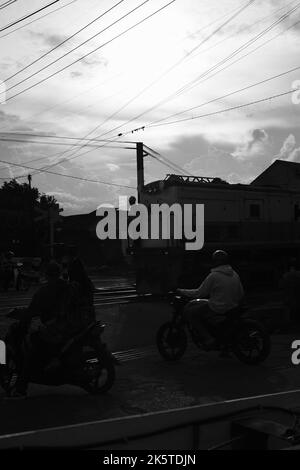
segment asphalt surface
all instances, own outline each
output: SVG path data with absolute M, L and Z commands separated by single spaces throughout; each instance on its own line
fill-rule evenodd
M 168 363 L 160 357 L 154 344 L 157 327 L 167 319 L 170 313 L 169 307 L 149 307 L 142 312 L 140 306 L 125 305 L 135 295 L 133 285 L 124 278 L 112 278 L 105 281 L 95 278 L 96 285 L 100 290 L 95 302 L 98 316 L 109 322 L 113 333 L 107 335 L 108 343 L 122 364 L 117 368 L 117 379 L 115 385 L 107 395 L 97 397 L 89 395 L 80 389 L 72 386 L 52 387 L 30 385 L 28 399 L 20 401 L 7 401 L 0 390 L 0 434 L 4 434 L 44 428 L 170 409 L 231 399 L 292 390 L 300 387 L 300 367 L 293 366 L 291 362 L 291 343 L 297 338 L 297 334 L 277 334 L 272 336 L 272 353 L 263 365 L 252 367 L 243 365 L 235 357 L 220 359 L 217 352 L 207 353 L 200 351 L 190 344 L 187 352 L 183 359 L 175 363 Z M 27 305 L 31 294 L 10 292 L 6 294 L 0 293 L 0 339 L 4 335 L 8 325 L 4 315 L 15 305 Z M 118 297 L 123 296 L 124 307 L 118 307 L 113 301 L 112 289 L 118 289 Z M 103 290 L 109 293 L 103 295 Z

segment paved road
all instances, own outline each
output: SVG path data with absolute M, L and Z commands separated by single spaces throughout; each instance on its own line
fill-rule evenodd
M 220 359 L 217 353 L 203 353 L 190 345 L 184 358 L 179 363 L 168 363 L 160 358 L 154 346 L 155 331 L 160 320 L 159 315 L 154 323 L 149 316 L 145 315 L 134 331 L 136 320 L 130 326 L 130 332 L 125 323 L 122 333 L 122 347 L 113 349 L 121 361 L 121 366 L 117 370 L 117 381 L 110 393 L 105 396 L 98 397 L 90 396 L 76 387 L 66 386 L 54 388 L 34 385 L 30 385 L 29 396 L 25 401 L 5 401 L 0 391 L 0 434 L 22 431 L 129 415 L 193 405 L 295 389 L 300 387 L 300 368 L 291 365 L 291 343 L 296 338 L 292 335 L 274 335 L 272 356 L 262 365 L 257 367 L 249 367 L 239 363 L 235 358 L 227 359 Z M 10 294 L 0 298 L 0 329 L 5 329 L 4 312 L 13 305 L 22 304 L 27 300 L 27 294 Z M 97 313 L 103 317 L 103 310 L 101 306 L 97 308 Z M 110 317 L 112 311 L 108 308 L 106 315 Z M 133 312 L 134 318 L 138 320 L 138 312 Z

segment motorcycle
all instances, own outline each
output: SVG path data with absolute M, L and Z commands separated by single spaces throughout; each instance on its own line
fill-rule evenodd
M 271 349 L 270 335 L 259 321 L 246 317 L 247 307 L 237 307 L 226 314 L 226 318 L 223 323 L 216 328 L 209 325 L 205 325 L 210 333 L 216 340 L 216 349 L 228 355 L 232 352 L 241 362 L 250 365 L 255 365 L 263 362 L 269 356 Z M 172 320 L 162 325 L 157 332 L 156 342 L 159 352 L 164 359 L 171 361 L 179 360 L 183 356 L 186 351 L 188 342 L 188 333 L 197 347 L 205 350 L 197 332 L 190 323 L 184 311 L 184 309 L 190 299 L 185 298 L 184 296 L 172 294 L 171 304 L 174 310 Z M 195 302 L 201 302 L 198 298 Z
M 81 332 L 67 341 L 53 359 L 53 357 L 41 367 L 33 367 L 30 376 L 30 383 L 57 386 L 66 384 L 79 386 L 91 394 L 95 395 L 105 393 L 111 389 L 115 381 L 115 361 L 113 356 L 102 341 L 100 336 L 103 334 L 105 327 L 101 322 L 93 322 Z M 21 316 L 25 309 L 19 309 L 12 310 L 8 315 L 8 318 L 18 320 L 10 326 L 5 340 L 6 348 L 6 364 L 0 366 L 0 384 L 8 396 L 21 369 L 22 365 L 22 360 L 25 348 L 28 347 L 28 335 Z

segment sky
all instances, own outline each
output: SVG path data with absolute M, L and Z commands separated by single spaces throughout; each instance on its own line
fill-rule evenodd
M 92 212 L 102 203 L 117 203 L 118 196 L 135 194 L 136 180 L 136 156 L 133 146 L 122 141 L 141 141 L 182 168 L 184 173 L 200 176 L 220 177 L 230 182 L 249 183 L 277 158 L 300 162 L 300 104 L 296 92 L 245 107 L 238 106 L 290 91 L 300 86 L 300 2 L 287 0 L 222 0 L 177 0 L 129 31 L 125 31 L 169 3 L 171 0 L 61 0 L 34 16 L 7 28 L 13 22 L 49 4 L 52 0 L 17 0 L 2 10 L 0 1 L 0 95 L 0 160 L 39 169 L 50 166 L 49 171 L 107 183 L 99 184 L 0 163 L 0 184 L 14 177 L 23 183 L 30 172 L 33 176 L 33 183 L 41 192 L 54 195 L 64 209 L 64 215 Z M 165 166 L 151 157 L 145 157 L 145 182 L 166 178 L 166 174 L 179 172 Z M 63 137 L 109 140 L 105 143 L 63 139 Z M 42 80 L 75 61 L 76 63 L 39 84 Z M 23 142 L 5 142 L 3 138 L 15 139 Z M 296 10 L 282 19 L 294 6 Z M 76 33 L 94 20 L 90 26 Z M 34 134 L 42 137 L 19 135 Z M 258 83 L 243 91 L 238 91 Z

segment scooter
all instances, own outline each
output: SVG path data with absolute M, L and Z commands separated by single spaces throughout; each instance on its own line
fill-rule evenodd
M 113 356 L 102 341 L 101 337 L 104 331 L 105 327 L 101 322 L 93 322 L 81 332 L 69 340 L 60 349 L 56 357 L 52 358 L 40 368 L 34 367 L 31 372 L 29 383 L 58 386 L 66 384 L 79 386 L 91 394 L 101 394 L 110 390 L 115 382 L 115 361 Z M 25 309 L 18 308 L 9 313 L 8 317 L 17 321 L 12 324 L 9 329 L 5 339 L 6 349 L 6 365 L 0 365 L 0 384 L 8 396 L 21 369 L 22 365 L 22 360 L 25 348 L 28 347 L 28 336 L 22 318 Z

